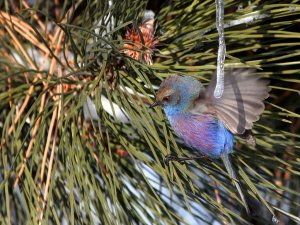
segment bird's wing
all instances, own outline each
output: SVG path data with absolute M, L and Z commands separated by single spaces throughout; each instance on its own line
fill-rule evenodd
M 268 81 L 261 79 L 258 75 L 254 75 L 254 70 L 244 69 L 232 70 L 225 73 L 224 80 L 224 91 L 221 98 L 214 98 L 214 91 L 216 84 L 216 75 L 213 75 L 212 79 L 204 94 L 202 93 L 197 100 L 195 100 L 192 112 L 201 113 L 209 112 L 216 115 L 233 134 L 242 134 L 253 127 L 253 122 L 257 121 L 260 115 L 264 110 L 264 105 L 263 100 L 267 98 L 269 95 L 270 88 L 268 86 Z

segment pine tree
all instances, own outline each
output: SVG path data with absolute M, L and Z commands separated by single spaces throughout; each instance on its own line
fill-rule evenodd
M 236 138 L 233 161 L 253 212 L 253 217 L 247 216 L 237 192 L 220 160 L 203 159 L 184 163 L 173 162 L 168 165 L 164 163 L 165 156 L 172 153 L 181 156 L 193 156 L 198 153 L 187 148 L 173 132 L 161 109 L 149 109 L 157 88 L 163 79 L 173 74 L 183 74 L 196 77 L 206 85 L 216 69 L 218 35 L 215 25 L 215 1 L 172 0 L 161 3 L 157 1 L 108 0 L 94 1 L 13 1 L 3 0 L 0 13 L 0 132 L 0 224 L 220 224 L 272 224 L 278 218 L 278 224 L 300 224 L 300 148 L 300 92 L 299 1 L 225 1 L 226 68 L 255 68 L 257 74 L 270 80 L 271 93 L 261 119 L 255 124 L 253 132 L 257 143 L 255 147 L 251 147 L 241 138 Z M 150 8 L 156 12 L 155 16 L 151 13 Z

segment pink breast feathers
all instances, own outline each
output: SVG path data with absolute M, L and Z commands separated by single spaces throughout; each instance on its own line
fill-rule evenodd
M 212 115 L 206 114 L 200 115 L 184 114 L 179 115 L 175 115 L 171 117 L 173 117 L 170 121 L 173 128 L 177 135 L 183 139 L 187 145 L 193 148 L 199 150 L 203 154 L 208 155 L 212 157 L 219 153 L 220 149 L 220 142 L 218 141 L 218 137 L 219 127 L 218 122 Z

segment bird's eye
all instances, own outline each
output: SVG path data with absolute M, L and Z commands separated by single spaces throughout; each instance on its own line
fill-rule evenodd
M 171 100 L 170 96 L 165 96 L 163 99 L 163 101 L 168 102 L 170 102 L 170 98 Z

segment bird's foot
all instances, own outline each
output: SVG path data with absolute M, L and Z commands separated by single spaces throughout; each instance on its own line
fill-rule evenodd
M 169 162 L 172 161 L 176 161 L 182 164 L 186 161 L 189 160 L 193 160 L 206 158 L 208 157 L 203 155 L 203 156 L 187 157 L 179 157 L 176 155 L 172 154 L 168 154 L 168 156 L 167 154 L 164 160 L 164 163 L 167 165 L 169 165 Z
M 181 163 L 183 162 L 180 162 L 180 158 L 176 155 L 172 154 L 169 154 L 165 156 L 164 163 L 168 166 L 170 161 L 177 161 Z

